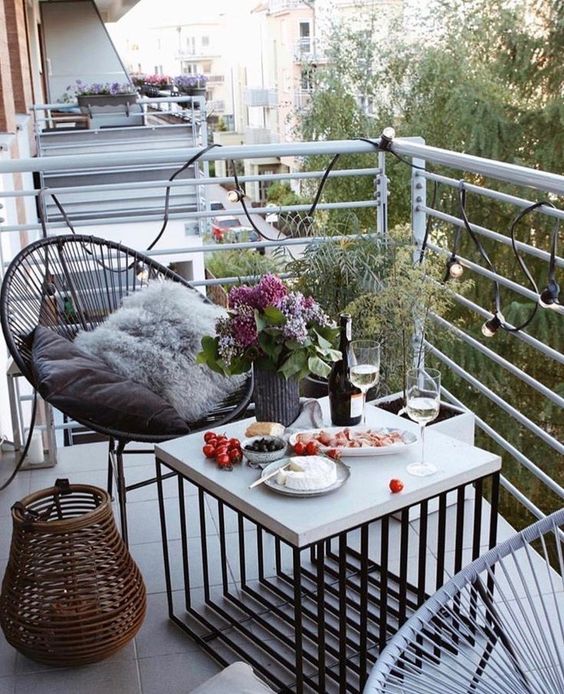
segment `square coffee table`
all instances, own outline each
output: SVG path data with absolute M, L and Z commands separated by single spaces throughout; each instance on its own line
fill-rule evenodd
M 380 456 L 344 458 L 352 473 L 343 487 L 325 496 L 296 498 L 280 495 L 263 485 L 249 489 L 261 472 L 244 464 L 225 472 L 202 455 L 203 434 L 197 433 L 156 446 L 157 483 L 162 531 L 166 586 L 170 618 L 222 664 L 243 658 L 281 692 L 361 692 L 370 667 L 388 639 L 425 599 L 466 563 L 480 554 L 481 548 L 495 545 L 501 459 L 496 455 L 430 430 L 426 433 L 426 455 L 439 469 L 433 476 L 416 478 L 404 470 L 420 453 L 419 442 L 399 453 Z M 416 430 L 416 424 L 369 405 L 366 425 Z M 225 434 L 242 439 L 250 419 L 225 426 Z M 388 484 L 391 478 L 401 478 L 406 486 L 400 494 L 391 494 Z M 179 500 L 169 496 L 167 475 L 175 478 Z M 489 478 L 490 512 L 483 503 L 484 482 Z M 469 487 L 476 489 L 471 501 L 465 497 Z

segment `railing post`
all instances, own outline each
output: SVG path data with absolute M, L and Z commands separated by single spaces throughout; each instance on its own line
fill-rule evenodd
M 413 262 L 419 264 L 424 243 L 427 221 L 427 214 L 421 208 L 426 205 L 426 178 L 420 174 L 420 170 L 425 168 L 426 163 L 424 159 L 413 158 L 411 162 L 414 168 L 411 169 L 411 208 L 412 234 L 415 245 Z M 414 367 L 424 366 L 424 320 L 415 311 L 413 345 Z M 423 138 L 413 138 L 413 140 L 424 144 Z
M 376 211 L 377 234 L 386 235 L 388 230 L 387 208 L 388 188 L 388 180 L 385 167 L 386 153 L 381 150 L 378 154 L 378 167 L 380 170 L 375 179 L 375 196 L 378 203 Z

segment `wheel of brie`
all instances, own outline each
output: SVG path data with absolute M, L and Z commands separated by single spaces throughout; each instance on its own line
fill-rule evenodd
M 280 470 L 276 478 L 276 482 L 280 485 L 293 489 L 305 491 L 310 491 L 323 489 L 335 483 L 337 479 L 337 471 L 335 463 L 331 460 L 320 456 L 306 456 L 304 457 L 292 457 L 286 467 Z

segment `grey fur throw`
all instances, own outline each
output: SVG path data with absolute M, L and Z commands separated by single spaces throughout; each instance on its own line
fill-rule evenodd
M 110 315 L 105 322 L 92 331 L 80 333 L 75 340 L 76 345 L 88 353 L 102 360 L 118 373 L 146 386 L 172 405 L 183 418 L 190 422 L 198 420 L 241 385 L 242 377 L 226 378 L 195 362 L 195 356 L 200 349 L 202 335 L 215 335 L 215 321 L 225 312 L 216 305 L 204 302 L 199 292 L 172 281 L 153 281 L 144 289 L 125 298 L 122 307 Z

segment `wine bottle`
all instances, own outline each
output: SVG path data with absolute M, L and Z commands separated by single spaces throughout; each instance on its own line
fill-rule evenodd
M 349 377 L 349 347 L 351 339 L 351 314 L 342 313 L 340 317 L 340 344 L 339 348 L 342 354 L 342 358 L 334 364 L 328 379 L 328 389 L 332 424 L 339 426 L 349 426 L 358 424 L 361 420 L 363 408 L 363 396 L 361 390 L 352 384 Z

